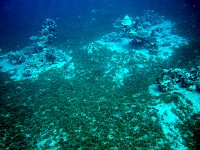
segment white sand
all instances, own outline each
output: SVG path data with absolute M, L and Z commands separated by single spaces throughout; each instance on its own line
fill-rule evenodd
M 174 149 L 187 150 L 185 149 L 189 149 L 183 145 L 183 140 L 181 136 L 181 134 L 178 128 L 176 128 L 176 124 L 177 122 L 182 123 L 182 120 L 171 110 L 173 109 L 183 113 L 182 110 L 178 109 L 178 107 L 172 102 L 167 104 L 163 102 L 162 102 L 158 99 L 157 98 L 158 103 L 154 108 L 158 110 L 158 115 L 160 119 L 164 134 L 168 140 L 174 143 L 173 146 Z M 200 112 L 200 93 L 188 91 L 184 88 L 180 88 L 177 90 L 175 90 L 171 92 L 168 93 L 174 95 L 174 92 L 177 92 L 185 97 L 180 99 L 182 104 L 184 104 L 186 108 L 189 108 L 193 110 L 194 111 L 190 114 L 186 114 L 188 115 L 187 117 Z M 161 92 L 156 84 L 154 84 L 149 87 L 149 92 L 154 96 L 159 96 L 163 94 L 165 92 Z M 187 103 L 186 104 L 186 99 L 190 100 L 193 105 L 192 106 Z

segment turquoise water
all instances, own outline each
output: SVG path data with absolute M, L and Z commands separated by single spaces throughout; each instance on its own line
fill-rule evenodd
M 0 1 L 0 33 L 2 37 L 0 41 L 0 104 L 0 149 L 7 149 L 127 149 L 158 149 L 181 149 L 198 149 L 199 145 L 200 82 L 199 5 L 197 1 L 183 1 L 178 2 L 170 1 L 123 1 L 119 0 L 98 2 L 90 0 L 82 1 L 78 0 L 60 1 L 33 1 Z

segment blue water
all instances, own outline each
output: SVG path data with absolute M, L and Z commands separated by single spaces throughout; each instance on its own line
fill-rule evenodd
M 200 5 L 198 0 L 99 0 L 0 0 L 0 7 L 0 106 L 0 149 L 85 149 L 95 149 L 100 150 L 104 149 L 117 150 L 133 149 L 137 150 L 158 149 L 199 149 L 200 133 L 200 116 L 198 107 L 200 94 L 200 35 Z M 155 39 L 149 39 L 145 37 L 136 37 L 136 44 L 132 41 L 121 49 L 125 45 L 118 43 L 111 48 L 106 45 L 99 45 L 94 42 L 106 37 L 110 43 L 116 40 L 122 41 L 127 38 L 125 34 L 130 38 L 131 34 L 126 32 L 130 28 L 118 24 L 117 20 L 122 20 L 127 15 L 133 20 L 144 15 L 144 10 L 152 10 L 174 24 L 169 34 L 168 28 L 158 27 L 154 31 L 162 33 L 160 41 L 157 37 L 159 50 L 163 49 L 166 60 L 159 56 L 160 51 L 156 52 L 157 42 L 153 43 Z M 29 37 L 36 36 L 46 37 L 50 32 L 41 34 L 42 29 L 46 29 L 43 24 L 47 18 L 55 21 L 56 33 L 53 37 L 53 42 L 46 46 L 38 46 L 37 52 L 22 55 L 26 62 L 14 62 L 16 53 L 28 46 L 33 46 L 39 43 L 31 41 Z M 183 84 L 182 88 L 174 92 L 169 90 L 169 86 L 166 91 L 159 90 L 154 84 L 164 83 L 166 76 L 177 85 Z M 140 49 L 139 54 L 143 54 L 142 49 L 148 50 L 147 59 L 136 54 L 135 49 Z M 14 59 L 9 64 L 5 58 L 11 52 L 15 54 L 8 59 Z M 29 73 L 26 77 L 23 73 L 18 74 L 23 66 Z M 34 62 L 37 58 L 44 64 L 31 63 L 27 66 L 29 59 Z M 145 39 L 143 45 L 138 47 L 137 40 Z M 109 33 L 116 33 L 112 40 L 109 39 Z M 176 50 L 172 54 L 166 47 Z M 176 68 L 181 68 L 183 72 L 175 72 Z M 169 40 L 162 45 L 158 42 L 165 40 Z M 155 94 L 149 92 L 150 87 L 154 90 Z M 164 76 L 164 69 L 168 69 L 168 73 Z M 52 63 L 58 66 L 51 68 Z M 61 62 L 67 63 L 60 67 Z M 120 26 L 114 28 L 114 23 Z M 171 122 L 176 119 L 176 124 Z M 36 78 L 30 78 L 35 74 Z M 172 129 L 167 135 L 168 129 Z M 166 35 L 163 30 L 167 29 Z M 57 49 L 61 50 L 56 54 Z M 170 68 L 175 69 L 169 72 Z M 191 81 L 195 83 L 186 83 Z M 39 70 L 43 67 L 43 71 Z
M 62 0 L 58 2 L 53 0 L 49 1 L 44 0 L 42 1 L 27 1 L 19 0 L 21 1 L 2 0 L 0 3 L 0 32 L 3 37 L 0 42 L 2 48 L 8 51 L 16 49 L 16 47 L 23 48 L 28 42 L 28 38 L 35 33 L 37 33 L 41 25 L 40 23 L 47 18 L 53 18 L 51 19 L 59 18 L 58 22 L 60 26 L 60 31 L 63 28 L 65 36 L 70 33 L 65 29 L 69 26 L 75 28 L 75 30 L 81 30 L 81 26 L 82 24 L 78 18 L 81 17 L 81 20 L 89 19 L 92 17 L 90 12 L 93 10 L 101 11 L 99 18 L 101 22 L 101 26 L 107 26 L 115 19 L 120 16 L 127 14 L 134 16 L 140 14 L 145 10 L 151 9 L 156 11 L 170 18 L 175 19 L 181 19 L 186 15 L 191 14 L 199 9 L 198 2 L 194 1 L 178 1 L 157 0 L 153 1 L 128 0 L 125 2 L 121 0 L 107 1 L 108 0 L 98 2 L 91 0 L 81 1 L 77 0 L 66 1 Z

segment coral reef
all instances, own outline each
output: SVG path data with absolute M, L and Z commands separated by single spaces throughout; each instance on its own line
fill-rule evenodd
M 113 32 L 103 36 L 102 40 L 97 42 L 102 44 L 110 46 L 112 48 L 110 49 L 115 48 L 115 50 L 124 51 L 129 51 L 133 49 L 137 53 L 144 55 L 148 58 L 146 59 L 153 58 L 154 60 L 157 58 L 165 59 L 172 55 L 174 48 L 178 48 L 179 46 L 187 44 L 187 40 L 172 33 L 172 29 L 174 24 L 170 21 L 164 19 L 164 16 L 159 15 L 152 10 L 146 10 L 143 15 L 134 17 L 131 17 L 127 15 L 124 18 L 120 19 L 119 17 L 113 25 L 115 28 L 119 29 L 119 31 Z
M 168 69 L 163 69 L 163 71 L 158 79 L 158 84 L 161 90 L 164 91 L 172 91 L 177 89 L 181 87 L 183 87 L 190 91 L 195 91 L 199 90 L 199 86 L 200 78 L 199 70 L 195 68 L 193 68 L 189 71 L 183 69 L 175 68 L 177 69 L 172 69 L 166 70 Z
M 122 40 L 123 34 L 118 34 L 115 32 L 111 32 L 113 33 L 110 33 L 104 36 L 103 37 L 102 39 L 106 42 L 122 42 Z
M 139 17 L 138 16 L 133 19 L 135 20 L 132 21 L 129 16 L 125 16 L 123 20 L 122 21 L 123 28 L 122 30 L 126 33 L 124 34 L 132 40 L 128 43 L 132 46 L 135 47 L 142 46 L 148 49 L 149 53 L 152 54 L 156 54 L 158 49 L 157 41 L 156 36 L 157 32 L 158 32 L 162 31 L 158 28 L 150 28 L 163 22 L 164 21 L 164 17 L 162 16 L 160 16 L 152 11 L 148 10 L 146 11 L 145 11 L 143 16 Z
M 57 26 L 55 22 L 51 19 L 46 19 L 46 22 L 45 20 L 42 26 L 41 35 L 42 36 L 33 36 L 29 38 L 32 40 L 37 42 L 33 44 L 36 48 L 36 49 L 40 51 L 47 47 L 52 43 L 54 38 L 55 38 L 56 34 L 56 28 Z
M 200 89 L 199 71 L 197 68 L 193 68 L 189 71 L 182 69 L 172 69 L 164 70 L 158 80 L 162 86 L 163 90 L 168 91 L 174 90 L 174 92 L 160 92 L 158 86 L 153 87 L 160 95 L 152 95 L 148 90 L 149 85 L 155 82 L 157 76 L 160 72 L 161 68 L 166 67 L 166 63 L 160 59 L 150 59 L 155 57 L 160 58 L 160 52 L 170 52 L 172 46 L 183 44 L 182 38 L 171 34 L 171 23 L 166 21 L 162 23 L 162 17 L 160 17 L 152 11 L 147 11 L 145 15 L 134 19 L 130 17 L 126 19 L 132 22 L 123 25 L 120 21 L 119 32 L 112 32 L 104 36 L 100 42 L 95 41 L 87 44 L 81 44 L 82 48 L 73 47 L 71 52 L 66 48 L 64 52 L 52 46 L 52 41 L 56 34 L 55 22 L 51 20 L 45 20 L 40 36 L 32 36 L 33 43 L 16 52 L 11 52 L 0 57 L 0 66 L 3 71 L 9 74 L 10 77 L 17 80 L 28 79 L 32 79 L 37 76 L 40 72 L 43 72 L 37 80 L 27 80 L 16 82 L 5 80 L 1 77 L 0 80 L 4 80 L 0 87 L 5 100 L 0 107 L 3 127 L 0 143 L 2 149 L 49 149 L 91 149 L 92 146 L 95 149 L 148 149 L 187 149 L 186 144 L 189 141 L 183 139 L 184 134 L 180 134 L 181 125 L 185 126 L 185 122 L 190 120 L 194 110 L 200 110 L 198 105 L 200 95 L 196 92 L 187 91 L 186 88 L 196 90 Z M 150 58 L 145 57 L 145 53 L 150 54 Z M 185 98 L 182 94 L 188 93 Z M 174 89 L 179 88 L 179 93 Z M 192 97 L 196 100 L 190 101 Z M 10 91 L 5 90 L 6 86 Z M 72 33 L 78 35 L 81 33 Z M 102 40 L 105 44 L 101 44 Z
M 69 62 L 72 59 L 66 53 L 61 50 L 59 50 L 51 45 L 52 42 L 56 35 L 56 28 L 57 26 L 55 22 L 51 19 L 46 19 L 43 24 L 42 26 L 41 35 L 39 36 L 33 36 L 29 39 L 33 41 L 33 43 L 18 51 L 12 51 L 6 54 L 2 55 L 1 56 L 2 61 L 0 62 L 1 70 L 1 71 L 9 73 L 10 77 L 16 80 L 19 80 L 29 78 L 33 78 L 38 77 L 39 73 L 52 68 L 53 67 L 60 67 Z
M 20 64 L 24 62 L 25 62 L 26 58 L 24 54 L 22 52 L 18 51 L 14 52 L 11 52 L 7 54 L 7 58 L 9 59 L 12 64 Z

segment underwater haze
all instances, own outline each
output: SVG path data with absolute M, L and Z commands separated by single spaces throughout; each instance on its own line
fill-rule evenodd
M 159 150 L 163 149 L 176 150 L 191 150 L 200 148 L 200 45 L 200 3 L 196 0 L 98 0 L 0 0 L 0 7 L 0 121 L 0 149 L 18 149 L 22 150 L 37 149 L 64 150 L 68 149 L 115 150 Z
M 44 0 L 40 1 L 32 0 L 24 1 L 26 0 L 1 0 L 0 3 L 0 32 L 2 37 L 0 43 L 2 48 L 7 51 L 16 50 L 25 47 L 29 41 L 29 37 L 37 33 L 42 23 L 45 19 L 50 18 L 59 19 L 56 21 L 60 24 L 59 29 L 60 30 L 59 35 L 62 34 L 59 40 L 59 43 L 69 36 L 75 30 L 80 30 L 80 32 L 89 32 L 87 31 L 83 31 L 82 26 L 85 24 L 90 22 L 93 18 L 97 19 L 99 28 L 107 28 L 111 25 L 113 20 L 124 15 L 129 14 L 133 16 L 136 16 L 140 14 L 145 10 L 154 10 L 173 19 L 181 19 L 187 15 L 191 15 L 192 12 L 198 10 L 199 6 L 194 0 L 194 2 L 181 0 L 180 1 L 156 0 L 152 1 L 148 0 L 143 1 L 139 0 L 126 0 L 126 2 L 119 0 L 101 0 L 103 1 L 87 0 L 82 1 L 80 0 L 61 0 L 57 1 L 53 0 Z M 98 10 L 98 13 L 93 17 L 94 13 L 91 13 L 92 10 Z M 197 8 L 192 8 L 194 4 Z M 100 17 L 96 18 L 98 14 Z

